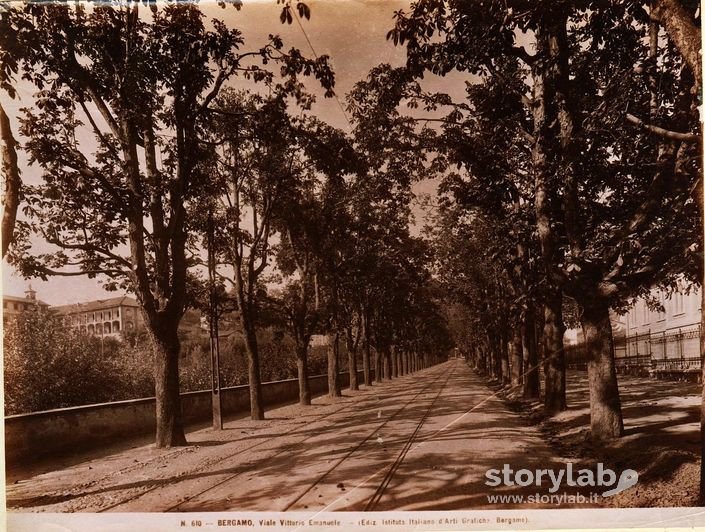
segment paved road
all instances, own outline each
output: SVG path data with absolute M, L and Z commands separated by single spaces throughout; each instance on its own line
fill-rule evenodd
M 352 393 L 340 399 L 316 398 L 312 407 L 293 405 L 270 411 L 264 423 L 243 419 L 227 422 L 221 433 L 206 429 L 189 434 L 190 447 L 163 450 L 147 446 L 92 459 L 66 468 L 31 476 L 7 487 L 8 508 L 23 511 L 159 512 L 178 511 L 290 511 L 436 510 L 543 506 L 488 503 L 487 494 L 513 493 L 534 494 L 538 488 L 488 488 L 485 484 L 485 471 L 509 464 L 515 469 L 562 468 L 535 428 L 527 426 L 518 415 L 510 411 L 460 359 L 452 361 Z

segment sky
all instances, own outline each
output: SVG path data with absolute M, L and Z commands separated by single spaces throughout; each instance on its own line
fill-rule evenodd
M 336 93 L 343 104 L 345 95 L 357 81 L 365 77 L 370 69 L 382 62 L 401 67 L 405 59 L 405 50 L 386 40 L 386 33 L 392 28 L 394 11 L 408 7 L 409 1 L 387 0 L 306 0 L 311 10 L 311 19 L 300 21 L 303 28 L 295 21 L 290 25 L 279 23 L 280 6 L 275 0 L 244 0 L 244 5 L 239 11 L 230 6 L 223 10 L 213 2 L 201 2 L 202 9 L 209 18 L 215 17 L 242 31 L 245 39 L 245 49 L 257 49 L 267 42 L 269 34 L 278 34 L 283 40 L 286 48 L 297 47 L 306 55 L 312 55 L 311 45 L 317 55 L 329 54 L 336 77 Z M 98 279 L 89 279 L 85 277 L 57 277 L 45 282 L 38 279 L 24 280 L 7 263 L 3 262 L 3 293 L 21 296 L 30 283 L 37 292 L 38 298 L 52 305 L 80 302 L 115 296 L 116 293 L 103 290 Z M 320 95 L 314 108 L 314 113 L 333 126 L 349 131 L 349 125 L 337 99 L 323 99 L 321 90 L 312 82 L 308 82 L 309 90 Z M 18 100 L 9 100 L 3 95 L 3 104 L 13 123 L 13 131 L 17 133 L 17 117 L 19 108 L 31 106 L 33 89 L 25 84 L 18 84 Z M 429 77 L 425 82 L 425 88 L 459 95 L 463 93 L 464 79 L 457 75 L 444 78 Z M 30 182 L 38 180 L 38 170 L 28 166 L 20 153 L 23 180 Z M 433 194 L 437 183 L 432 181 L 416 184 L 415 192 L 425 194 Z M 419 211 L 416 217 L 423 217 Z

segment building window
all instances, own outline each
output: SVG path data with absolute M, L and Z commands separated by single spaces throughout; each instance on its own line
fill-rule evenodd
M 642 301 L 642 325 L 647 325 L 649 322 L 649 313 L 650 315 L 649 309 L 646 303 Z
M 658 301 L 659 303 L 663 309 L 664 310 L 660 309 L 657 311 L 657 320 L 660 321 L 664 321 L 666 317 L 665 308 L 665 298 L 663 293 L 659 293 L 658 297 Z
M 685 312 L 684 305 L 684 297 L 682 293 L 676 292 L 674 295 L 674 315 L 682 314 Z

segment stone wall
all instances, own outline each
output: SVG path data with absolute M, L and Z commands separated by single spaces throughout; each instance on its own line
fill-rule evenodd
M 91 405 L 9 416 L 5 418 L 5 440 L 6 460 L 8 465 L 31 461 L 41 456 L 59 454 L 95 448 L 109 443 L 155 432 L 155 397 Z M 181 400 L 183 420 L 187 425 L 209 421 L 212 417 L 210 390 L 184 393 Z M 262 383 L 262 394 L 265 408 L 298 401 L 298 379 Z M 249 386 L 243 385 L 221 389 L 223 416 L 249 412 Z M 328 393 L 327 376 L 321 375 L 308 378 L 312 396 Z M 348 386 L 349 378 L 347 372 L 339 375 L 342 389 Z M 364 379 L 360 370 L 359 383 Z

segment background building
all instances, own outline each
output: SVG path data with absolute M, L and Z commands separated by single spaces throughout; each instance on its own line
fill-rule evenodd
M 122 332 L 138 331 L 143 328 L 143 319 L 136 300 L 127 296 L 121 296 L 113 298 L 53 307 L 58 313 L 64 315 L 67 325 L 80 329 L 88 334 L 104 337 L 119 337 Z
M 683 291 L 669 294 L 656 290 L 651 291 L 650 299 L 659 304 L 663 308 L 655 310 L 650 309 L 645 299 L 638 300 L 628 313 L 622 317 L 626 331 L 623 356 L 636 360 L 648 357 L 655 372 L 688 371 L 700 368 L 700 350 L 699 346 L 701 307 L 700 288 L 687 292 Z
M 699 374 L 701 366 L 699 341 L 700 333 L 701 303 L 700 288 L 694 288 L 689 291 L 684 290 L 669 293 L 656 289 L 652 290 L 648 297 L 636 300 L 630 310 L 622 316 L 611 312 L 616 364 L 618 371 L 627 373 L 648 374 L 657 376 L 686 377 L 695 377 Z M 566 332 L 566 355 L 569 366 L 582 369 L 586 366 L 587 361 L 582 330 L 573 329 Z
M 37 293 L 30 285 L 25 292 L 25 297 L 21 297 L 3 294 L 3 322 L 16 317 L 22 313 L 29 310 L 35 310 L 39 308 L 46 309 L 50 306 L 46 303 L 37 299 Z

